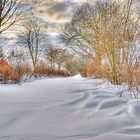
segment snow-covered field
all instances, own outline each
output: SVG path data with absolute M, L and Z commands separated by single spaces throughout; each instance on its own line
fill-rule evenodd
M 67 78 L 56 78 L 43 80 L 39 80 L 21 85 L 0 85 L 0 140 L 140 140 L 140 100 L 130 100 L 123 98 L 117 97 L 116 93 L 120 90 L 114 86 L 108 85 L 105 81 L 97 79 L 85 79 L 78 76 Z

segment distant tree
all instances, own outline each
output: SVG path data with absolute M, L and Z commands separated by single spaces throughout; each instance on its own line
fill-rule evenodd
M 59 72 L 60 71 L 63 64 L 64 66 L 64 62 L 65 63 L 69 56 L 69 55 L 66 49 L 60 48 L 56 48 L 57 53 L 56 58 L 56 63 L 58 67 Z
M 59 70 L 60 72 L 61 68 L 67 60 L 69 56 L 69 54 L 65 48 L 62 48 L 51 45 L 49 45 L 45 50 L 45 55 L 48 62 L 50 63 L 51 69 L 55 69 L 56 66 L 58 70 Z
M 51 69 L 54 70 L 55 68 L 55 64 L 58 52 L 58 48 L 57 50 L 56 47 L 52 45 L 48 45 L 47 49 L 46 47 L 44 53 L 47 60 L 50 64 Z
M 78 58 L 72 54 L 70 54 L 68 53 L 66 58 L 64 62 L 64 69 L 65 67 L 67 71 L 70 72 L 71 75 L 74 75 L 80 72 L 81 70 L 83 61 L 81 60 L 80 62 L 80 58 Z

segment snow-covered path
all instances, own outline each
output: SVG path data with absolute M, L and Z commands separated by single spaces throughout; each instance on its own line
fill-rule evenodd
M 67 78 L 56 78 L 43 80 L 39 80 L 29 83 L 24 84 L 20 86 L 15 85 L 8 86 L 10 85 L 0 85 L 0 140 L 119 140 L 140 140 L 140 100 L 135 100 L 127 101 L 126 99 L 118 97 L 116 95 L 117 90 L 112 86 L 107 85 L 104 81 L 96 79 L 85 79 L 78 76 Z

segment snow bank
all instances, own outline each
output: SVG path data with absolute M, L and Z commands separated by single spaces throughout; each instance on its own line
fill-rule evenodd
M 78 75 L 77 76 L 66 78 L 56 78 L 43 80 L 39 80 L 21 85 L 1 85 L 0 88 L 0 140 L 119 140 L 140 140 L 140 100 L 128 100 L 127 98 L 119 97 L 116 94 L 121 90 L 117 87 L 107 83 L 105 80 L 93 79 L 85 79 Z

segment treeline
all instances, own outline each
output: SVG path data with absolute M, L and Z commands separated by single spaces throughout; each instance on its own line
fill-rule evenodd
M 140 93 L 140 24 L 139 10 L 135 6 L 136 4 L 134 0 L 125 0 L 121 1 L 115 0 L 107 0 L 109 1 L 100 0 L 92 1 L 92 0 L 87 3 L 81 6 L 76 10 L 70 23 L 66 24 L 64 28 L 63 27 L 63 32 L 61 36 L 61 40 L 72 50 L 81 56 L 83 60 L 84 64 L 83 68 L 81 72 L 83 76 L 93 76 L 106 78 L 114 84 L 118 84 L 127 83 L 129 90 Z M 137 94 L 135 96 L 137 99 Z
M 0 79 L 1 83 L 19 83 L 31 80 L 37 78 L 45 77 L 62 76 L 64 77 L 71 76 L 77 73 L 79 61 L 73 57 L 73 55 L 66 51 L 66 49 L 61 48 L 51 45 L 50 45 L 46 47 L 45 46 L 43 50 L 36 52 L 38 50 L 30 51 L 28 47 L 28 49 L 23 47 L 21 50 L 15 49 L 11 51 L 7 57 L 1 57 L 0 62 Z M 40 55 L 39 57 L 35 58 L 38 54 L 37 54 L 34 56 L 35 53 L 39 53 Z

